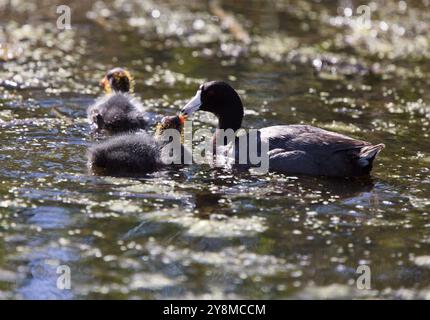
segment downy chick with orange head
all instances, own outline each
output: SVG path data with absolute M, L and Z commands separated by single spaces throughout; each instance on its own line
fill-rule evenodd
M 147 116 L 142 105 L 133 95 L 134 81 L 129 72 L 122 68 L 115 68 L 107 72 L 107 73 L 100 83 L 104 90 L 106 95 L 97 99 L 94 104 L 89 107 L 87 111 L 88 120 L 91 126 L 93 132 L 104 132 L 110 134 L 114 134 L 139 130 L 147 128 Z
M 166 116 L 158 123 L 154 137 L 146 133 L 134 133 L 115 136 L 92 146 L 88 151 L 88 166 L 91 172 L 98 175 L 129 176 L 139 176 L 162 169 L 163 167 L 177 163 L 184 164 L 185 154 L 189 152 L 182 144 L 180 140 L 176 154 L 165 153 L 164 147 L 168 144 L 172 142 L 169 129 L 176 130 L 181 137 L 186 117 L 184 116 Z M 166 151 L 171 151 L 168 147 Z

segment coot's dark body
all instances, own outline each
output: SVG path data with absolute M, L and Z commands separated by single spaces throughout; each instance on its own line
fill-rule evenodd
M 384 144 L 373 145 L 368 142 L 351 138 L 347 136 L 325 130 L 307 125 L 286 125 L 282 126 L 273 126 L 260 129 L 262 141 L 267 141 L 269 144 L 269 170 L 291 174 L 320 175 L 338 177 L 347 177 L 368 175 L 371 171 L 373 166 L 373 161 L 377 154 L 384 148 Z
M 257 144 L 263 142 L 267 143 L 268 149 L 269 170 L 289 174 L 318 175 L 340 177 L 348 177 L 368 175 L 372 169 L 374 159 L 383 148 L 383 144 L 372 145 L 368 142 L 359 140 L 343 135 L 307 125 L 281 125 L 262 128 L 258 130 Z M 231 129 L 235 132 L 241 128 L 244 112 L 241 100 L 236 91 L 228 84 L 222 81 L 214 81 L 202 84 L 196 94 L 180 112 L 186 116 L 198 110 L 212 112 L 218 119 L 218 129 Z M 240 140 L 236 140 L 236 145 Z

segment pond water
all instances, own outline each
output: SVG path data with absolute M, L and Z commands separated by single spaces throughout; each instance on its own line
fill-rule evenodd
M 400 0 L 371 2 L 370 29 L 356 22 L 358 1 L 225 1 L 218 5 L 183 0 L 143 1 L 131 0 L 95 1 L 70 1 L 72 30 L 57 30 L 55 1 L 0 1 L 0 298 L 36 299 L 132 298 L 260 298 L 264 299 L 309 298 L 430 298 L 430 96 L 429 49 L 430 5 L 427 0 L 410 4 Z M 262 176 L 233 172 L 196 165 L 154 173 L 142 178 L 95 177 L 86 170 L 86 150 L 94 142 L 86 122 L 86 108 L 102 93 L 97 83 L 106 71 L 115 66 L 127 67 L 136 79 L 136 94 L 154 115 L 174 115 L 194 93 L 201 81 L 225 78 L 239 91 L 246 107 L 244 128 L 256 128 L 277 124 L 307 123 L 387 146 L 377 159 L 370 179 L 352 180 L 286 176 L 272 173 Z M 356 285 L 358 265 L 371 267 L 371 290 L 359 290 Z M 57 289 L 58 265 L 70 267 L 71 290 Z M 215 118 L 201 111 L 193 117 L 195 127 L 213 128 Z M 235 24 L 228 26 L 229 15 L 234 16 Z

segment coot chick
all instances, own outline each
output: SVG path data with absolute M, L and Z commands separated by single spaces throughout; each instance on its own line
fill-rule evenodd
M 259 143 L 264 142 L 268 147 L 269 170 L 289 174 L 296 174 L 341 177 L 364 176 L 370 173 L 375 158 L 384 147 L 384 143 L 374 145 L 368 142 L 352 138 L 344 135 L 307 125 L 279 125 L 259 129 L 257 137 Z M 231 129 L 235 132 L 241 128 L 244 111 L 241 99 L 236 91 L 228 83 L 221 81 L 212 81 L 201 85 L 196 94 L 180 112 L 187 116 L 198 110 L 212 112 L 218 119 L 218 129 Z M 238 139 L 236 139 L 236 147 L 238 144 Z M 250 140 L 251 135 L 247 135 Z M 236 150 L 236 160 L 238 148 Z
M 100 83 L 105 91 L 106 95 L 96 100 L 94 104 L 89 107 L 87 111 L 88 120 L 91 126 L 93 132 L 104 132 L 110 134 L 114 134 L 140 130 L 141 129 L 146 129 L 147 125 L 147 117 L 141 104 L 133 95 L 134 81 L 130 74 L 127 70 L 120 68 L 114 68 L 107 73 Z
M 88 152 L 88 165 L 90 170 L 94 173 L 100 175 L 131 176 L 140 175 L 156 171 L 165 166 L 171 163 L 172 158 L 165 154 L 163 147 L 175 138 L 169 139 L 172 137 L 172 133 L 176 132 L 176 142 L 180 147 L 180 154 L 175 154 L 174 157 L 180 157 L 180 160 L 174 163 L 182 163 L 185 151 L 180 141 L 181 134 L 185 120 L 185 116 L 171 116 L 164 117 L 158 125 L 154 137 L 144 132 L 119 135 L 111 138 L 90 148 Z M 167 131 L 167 129 L 172 129 L 176 131 Z

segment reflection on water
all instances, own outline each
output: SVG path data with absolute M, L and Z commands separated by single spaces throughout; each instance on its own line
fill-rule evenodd
M 99 298 L 429 298 L 430 195 L 428 130 L 430 113 L 428 87 L 428 43 L 422 40 L 430 23 L 428 4 L 387 1 L 372 4 L 372 29 L 365 31 L 344 17 L 342 6 L 358 6 L 335 1 L 252 1 L 220 2 L 225 14 L 232 12 L 241 28 L 224 25 L 223 13 L 204 2 L 168 1 L 71 1 L 73 29 L 63 32 L 53 28 L 56 17 L 51 0 L 38 7 L 22 0 L 13 8 L 0 1 L 0 178 L 0 298 L 52 299 Z M 258 177 L 245 172 L 231 172 L 195 165 L 180 169 L 165 170 L 139 178 L 94 177 L 87 173 L 85 156 L 88 145 L 104 137 L 91 137 L 85 119 L 85 109 L 101 93 L 97 82 L 106 70 L 118 64 L 131 69 L 137 81 L 136 91 L 155 119 L 161 115 L 174 115 L 204 79 L 227 79 L 238 89 L 246 104 L 245 126 L 255 128 L 283 123 L 309 123 L 369 141 L 386 143 L 387 148 L 379 155 L 372 178 L 351 180 L 285 176 L 273 173 Z M 372 290 L 358 290 L 355 284 L 357 265 L 370 265 L 372 273 Z M 70 266 L 72 290 L 57 289 L 58 265 Z M 213 127 L 214 117 L 202 112 L 194 116 L 194 127 Z

